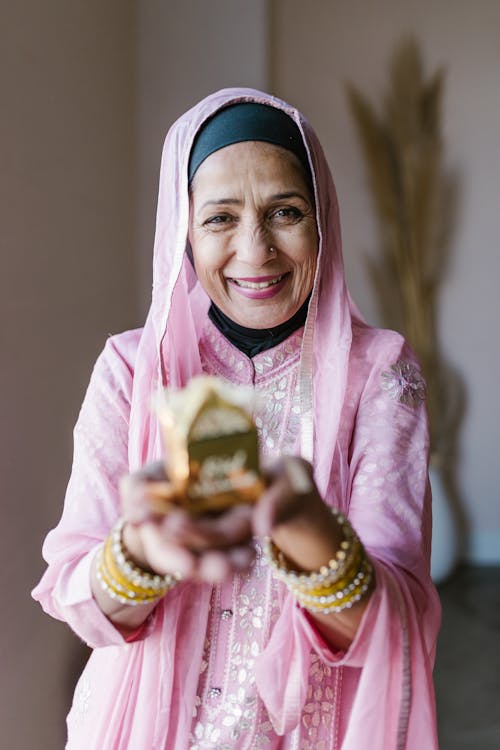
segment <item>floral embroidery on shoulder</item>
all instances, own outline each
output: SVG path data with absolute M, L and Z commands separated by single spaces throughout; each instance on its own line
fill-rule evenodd
M 426 393 L 425 381 L 417 367 L 411 363 L 399 359 L 395 364 L 391 365 L 390 369 L 382 372 L 382 381 L 381 385 L 382 389 L 386 391 L 391 398 L 411 407 L 416 407 L 424 401 Z

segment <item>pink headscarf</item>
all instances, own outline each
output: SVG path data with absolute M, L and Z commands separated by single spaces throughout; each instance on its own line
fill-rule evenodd
M 353 325 L 365 326 L 350 299 L 345 284 L 336 193 L 323 151 L 311 127 L 297 110 L 274 97 L 249 89 L 226 89 L 209 96 L 183 115 L 169 131 L 163 150 L 154 252 L 154 278 L 152 306 L 140 341 L 135 370 L 130 421 L 129 456 L 131 471 L 162 454 L 156 421 L 150 416 L 150 397 L 162 383 L 180 387 L 202 370 L 197 340 L 210 302 L 195 276 L 185 253 L 189 213 L 187 174 L 190 149 L 200 125 L 221 107 L 241 101 L 256 101 L 284 110 L 296 123 L 304 137 L 314 183 L 319 243 L 317 270 L 304 335 L 301 362 L 301 454 L 313 463 L 317 485 L 326 502 L 349 512 L 350 494 L 347 457 L 338 455 L 337 436 L 346 390 Z M 436 740 L 429 741 L 429 727 L 434 725 L 431 669 L 438 616 L 438 608 L 419 534 L 408 540 L 409 561 L 403 559 L 399 542 L 392 552 L 378 549 L 374 562 L 378 584 L 354 642 L 346 654 L 333 654 L 325 647 L 321 657 L 332 665 L 363 666 L 342 750 L 407 748 L 431 750 Z M 258 660 L 257 675 L 259 690 L 277 730 L 283 734 L 297 725 L 304 702 L 307 676 L 302 668 L 309 657 L 310 645 L 304 646 L 304 617 L 289 600 L 289 616 L 282 616 L 276 625 L 269 644 Z M 184 737 L 188 735 L 191 721 L 190 711 L 198 680 L 197 670 L 209 606 L 209 588 L 201 589 L 196 602 L 196 617 L 192 617 L 192 595 L 182 586 L 163 611 L 162 663 L 187 665 L 185 671 L 165 670 L 157 706 L 163 712 L 168 711 L 170 697 L 181 694 L 186 709 Z M 287 683 L 285 705 L 275 705 L 272 683 Z M 175 738 L 169 729 L 166 737 L 157 724 L 157 747 L 175 747 Z M 287 642 L 289 661 L 283 659 L 283 642 Z M 424 516 L 424 531 L 429 530 L 429 515 Z M 386 550 L 392 549 L 389 530 Z M 428 729 L 422 734 L 422 721 Z
M 161 382 L 181 386 L 193 375 L 202 371 L 198 349 L 199 327 L 205 316 L 198 314 L 208 309 L 209 301 L 197 280 L 185 254 L 189 214 L 187 167 L 193 140 L 202 123 L 222 107 L 241 101 L 254 101 L 276 107 L 284 111 L 295 121 L 303 135 L 310 160 L 316 196 L 318 230 L 320 239 L 317 271 L 305 334 L 302 368 L 304 386 L 302 396 L 302 454 L 315 464 L 316 478 L 322 491 L 327 489 L 343 397 L 351 337 L 351 316 L 360 317 L 351 302 L 345 285 L 336 192 L 323 151 L 312 128 L 297 110 L 279 99 L 253 89 L 224 89 L 206 98 L 182 116 L 172 127 L 166 137 L 162 157 L 154 252 L 152 304 L 142 337 L 137 360 L 131 422 L 130 457 L 132 466 L 142 465 L 148 454 L 147 447 L 157 440 L 156 430 L 144 405 Z M 319 403 L 325 395 L 335 408 L 326 425 L 313 417 L 313 371 L 315 400 Z

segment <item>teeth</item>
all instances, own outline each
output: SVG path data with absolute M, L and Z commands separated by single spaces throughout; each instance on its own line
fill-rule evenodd
M 282 275 L 271 281 L 265 282 L 256 282 L 244 281 L 233 279 L 235 283 L 242 287 L 252 289 L 264 289 L 276 284 L 283 279 L 283 275 Z

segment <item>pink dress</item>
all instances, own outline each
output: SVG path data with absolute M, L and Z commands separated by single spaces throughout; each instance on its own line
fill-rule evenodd
M 65 621 L 95 650 L 79 681 L 68 721 L 70 750 L 272 749 L 301 750 L 431 750 L 437 749 L 432 672 L 440 605 L 429 577 L 430 511 L 427 472 L 428 442 L 423 383 L 413 356 L 399 335 L 366 327 L 349 299 L 344 283 L 335 193 L 326 162 L 311 128 L 296 110 L 264 94 L 248 90 L 226 90 L 207 98 L 177 122 L 167 137 L 163 156 L 155 251 L 153 303 L 145 328 L 110 338 L 95 368 L 75 431 L 74 465 L 61 522 L 48 536 L 43 549 L 49 566 L 34 594 L 48 613 Z M 313 462 L 316 480 L 325 502 L 346 511 L 373 560 L 377 584 L 355 639 L 347 652 L 332 652 L 288 592 L 274 581 L 260 555 L 251 572 L 219 586 L 184 582 L 169 592 L 131 642 L 127 643 L 95 605 L 90 588 L 90 565 L 95 552 L 120 513 L 117 486 L 120 476 L 163 454 L 157 424 L 149 409 L 150 396 L 161 383 L 184 384 L 193 373 L 215 373 L 235 383 L 251 383 L 266 396 L 256 418 L 264 454 L 300 453 Z M 187 227 L 186 163 L 192 140 L 201 122 L 221 106 L 244 97 L 284 108 L 296 121 L 304 134 L 314 176 L 320 240 L 318 271 L 305 328 L 274 348 L 248 359 L 224 339 L 206 318 L 208 302 L 184 256 Z

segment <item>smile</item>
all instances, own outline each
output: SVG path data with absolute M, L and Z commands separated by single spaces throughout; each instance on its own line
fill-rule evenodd
M 228 277 L 227 281 L 230 287 L 238 294 L 248 299 L 255 300 L 263 300 L 272 298 L 280 294 L 287 285 L 290 276 L 290 272 L 286 272 L 277 276 L 259 277 L 250 277 L 237 278 Z
M 257 281 L 246 279 L 231 279 L 229 280 L 241 287 L 251 289 L 265 289 L 277 284 L 283 279 L 284 275 L 283 273 L 282 275 L 269 279 L 261 281 Z

